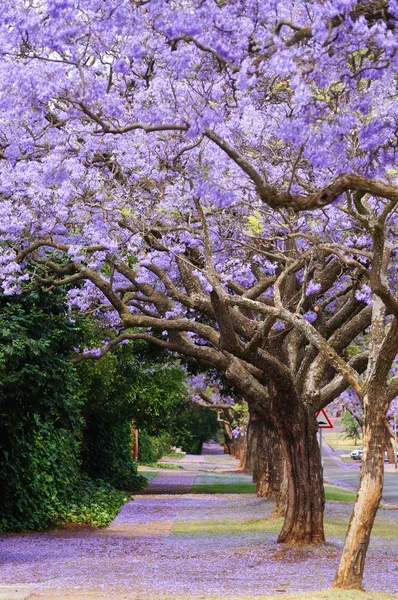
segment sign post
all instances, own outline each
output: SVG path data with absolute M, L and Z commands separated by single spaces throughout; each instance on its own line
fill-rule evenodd
M 318 424 L 319 432 L 319 436 L 320 450 L 322 466 L 323 466 L 323 448 L 322 433 L 323 429 L 330 429 L 334 427 L 324 409 L 322 409 L 316 413 L 316 419 Z

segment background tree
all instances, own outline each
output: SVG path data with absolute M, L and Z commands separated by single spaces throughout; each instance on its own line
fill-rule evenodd
M 350 411 L 345 410 L 341 416 L 341 423 L 343 424 L 346 438 L 353 439 L 356 446 L 358 440 L 361 438 L 361 428 L 356 418 L 352 415 Z

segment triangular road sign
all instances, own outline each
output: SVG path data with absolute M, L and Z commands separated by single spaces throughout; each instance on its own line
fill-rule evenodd
M 333 424 L 331 422 L 324 409 L 322 409 L 316 413 L 316 418 L 318 425 L 319 429 L 328 428 L 333 428 Z

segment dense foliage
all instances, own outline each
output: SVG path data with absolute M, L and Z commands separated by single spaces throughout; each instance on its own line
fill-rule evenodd
M 357 443 L 361 436 L 361 427 L 358 422 L 356 418 L 352 415 L 350 411 L 345 410 L 341 417 L 341 423 L 343 424 L 345 433 L 345 437 L 352 439 Z
M 135 464 L 132 459 L 132 428 L 142 430 L 139 436 L 140 462 L 154 462 L 170 450 L 171 440 L 169 430 L 176 413 L 184 403 L 186 391 L 183 383 L 185 375 L 183 370 L 165 354 L 160 354 L 141 342 L 133 345 L 122 345 L 96 362 L 83 362 L 79 365 L 80 391 L 84 404 L 85 427 L 83 431 L 83 459 L 85 468 L 91 476 L 104 478 L 120 489 L 136 490 L 143 485 L 143 478 L 138 476 Z
M 139 431 L 139 451 L 138 458 L 140 463 L 149 465 L 154 464 L 163 456 L 169 453 L 172 445 L 172 437 L 168 431 L 158 432 L 157 435 L 153 435 L 149 434 L 147 429 L 144 428 Z
M 210 436 L 213 431 L 208 422 L 187 399 L 184 369 L 168 355 L 139 342 L 133 345 L 122 345 L 98 361 L 84 361 L 76 366 L 70 361 L 77 346 L 94 335 L 84 319 L 71 320 L 63 295 L 58 292 L 45 293 L 37 291 L 11 297 L 0 296 L 0 484 L 2 492 L 0 500 L 0 530 L 39 529 L 65 521 L 104 525 L 112 519 L 128 496 L 114 489 L 133 491 L 145 486 L 145 479 L 137 474 L 137 468 L 132 457 L 132 426 L 140 429 L 140 461 L 153 463 L 169 451 L 172 444 L 181 443 L 190 451 L 195 442 Z
M 174 424 L 174 435 L 173 439 L 175 444 L 185 452 L 193 454 L 201 454 L 203 443 L 208 439 L 217 437 L 219 430 L 219 424 L 217 420 L 217 413 L 213 410 L 195 404 L 191 402 L 177 417 Z
M 203 442 L 216 434 L 219 429 L 215 412 L 196 406 L 190 396 L 192 390 L 186 386 L 186 370 L 168 354 L 145 342 L 136 341 L 132 344 L 120 345 L 97 361 L 82 361 L 79 365 L 81 388 L 80 392 L 84 400 L 85 427 L 84 432 L 84 464 L 91 475 L 105 478 L 118 487 L 133 489 L 139 480 L 135 479 L 135 467 L 131 462 L 131 429 L 139 429 L 139 463 L 153 463 L 169 452 L 171 446 L 181 447 L 183 451 L 200 454 Z M 128 471 L 132 479 L 128 485 Z
M 82 327 L 67 318 L 65 305 L 59 294 L 36 292 L 12 298 L 0 297 L 0 490 L 0 530 L 38 529 L 67 520 L 104 525 L 114 517 L 127 497 L 104 482 L 90 480 L 82 473 L 80 454 L 82 420 L 81 403 L 77 396 L 78 382 L 74 368 L 69 359 L 73 346 L 81 339 Z

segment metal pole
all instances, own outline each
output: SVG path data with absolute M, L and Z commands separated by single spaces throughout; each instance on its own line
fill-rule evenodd
M 323 455 L 322 438 L 322 433 L 323 429 L 321 428 L 319 429 L 320 437 L 320 446 L 321 462 L 323 468 Z

